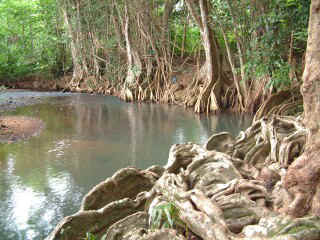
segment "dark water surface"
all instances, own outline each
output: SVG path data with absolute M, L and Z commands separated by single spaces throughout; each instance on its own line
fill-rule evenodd
M 33 96 L 45 98 L 44 102 L 32 106 L 20 107 L 10 114 L 20 114 L 39 117 L 45 122 L 46 126 L 41 135 L 24 142 L 20 142 L 12 144 L 0 144 L 0 240 L 43 240 L 63 217 L 74 213 L 78 210 L 83 196 L 95 185 L 109 176 L 122 167 L 133 166 L 144 168 L 156 164 L 164 165 L 167 160 L 169 148 L 172 144 L 188 142 L 204 143 L 213 132 L 228 131 L 235 135 L 242 129 L 248 127 L 252 118 L 234 115 L 204 116 L 198 116 L 177 106 L 173 106 L 149 104 L 136 104 L 124 103 L 113 97 L 93 96 L 82 94 L 28 93 L 23 92 L 17 97 L 15 92 L 6 96 L 2 95 L 2 99 L 6 99 L 13 94 L 13 100 Z

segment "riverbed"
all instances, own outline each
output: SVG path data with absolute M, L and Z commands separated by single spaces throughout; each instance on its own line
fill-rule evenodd
M 249 126 L 251 122 L 250 116 L 240 116 L 232 114 L 204 115 L 198 116 L 182 107 L 156 104 L 135 104 L 123 102 L 112 96 L 102 96 L 82 94 L 34 92 L 18 91 L 20 92 L 0 93 L 0 105 L 14 104 L 15 110 L 6 110 L 5 114 L 14 115 L 22 115 L 39 118 L 43 121 L 45 126 L 41 134 L 26 141 L 0 145 L 0 240 L 40 240 L 47 236 L 59 221 L 65 216 L 70 215 L 78 210 L 83 196 L 95 185 L 111 175 L 120 168 L 131 166 L 139 168 L 146 168 L 154 164 L 163 165 L 167 162 L 169 149 L 172 144 L 190 142 L 202 144 L 215 132 L 228 131 L 236 136 L 240 130 Z

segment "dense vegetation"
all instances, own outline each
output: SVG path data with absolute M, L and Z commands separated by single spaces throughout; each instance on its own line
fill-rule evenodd
M 2 51 L 0 53 L 0 73 L 1 79 L 14 79 L 29 74 L 38 72 L 42 74 L 56 71 L 60 68 L 59 63 L 59 53 L 56 45 L 63 41 L 62 37 L 57 35 L 57 9 L 56 2 L 51 0 L 32 1 L 24 0 L 5 0 L 0 2 L 0 42 Z
M 86 83 L 86 87 L 95 91 L 113 88 L 125 100 L 147 100 L 171 102 L 181 102 L 188 106 L 193 107 L 196 112 L 211 111 L 232 107 L 240 111 L 254 111 L 273 92 L 299 84 L 301 77 L 307 34 L 307 28 L 310 0 L 299 1 L 295 0 L 233 1 L 208 0 L 204 1 L 182 0 L 155 0 L 151 1 L 135 0 L 130 1 L 62 0 L 1 0 L 0 5 L 0 41 L 2 50 L 0 54 L 0 79 L 10 81 L 37 74 L 47 78 L 57 78 L 65 74 L 72 75 L 72 79 L 68 82 L 70 89 L 76 89 L 82 81 Z M 186 90 L 174 97 L 174 93 L 178 87 L 171 87 L 177 80 Z M 183 73 L 192 72 L 194 81 L 183 81 Z

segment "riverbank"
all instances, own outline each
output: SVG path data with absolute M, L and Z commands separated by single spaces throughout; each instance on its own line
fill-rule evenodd
M 40 119 L 21 116 L 0 116 L 0 143 L 10 143 L 15 142 L 21 140 L 25 140 L 33 136 L 39 135 L 40 133 L 44 127 L 44 123 Z
M 31 89 L 37 91 L 57 91 L 77 93 L 85 93 L 115 96 L 126 102 L 148 102 L 169 104 L 180 105 L 185 107 L 196 113 L 200 113 L 198 107 L 202 104 L 197 100 L 200 94 L 194 94 L 192 84 L 195 78 L 192 68 L 185 71 L 177 72 L 173 77 L 174 81 L 169 82 L 164 86 L 158 86 L 157 90 L 153 90 L 148 87 L 144 88 L 139 85 L 133 87 L 129 87 L 119 83 L 115 85 L 106 79 L 102 79 L 98 80 L 93 77 L 88 77 L 79 81 L 72 81 L 72 76 L 68 75 L 55 79 L 48 79 L 43 76 L 33 75 L 25 77 L 16 81 L 6 83 L 7 88 L 20 89 Z M 219 103 L 219 109 L 213 110 L 208 108 L 207 112 L 217 113 L 223 111 L 228 111 L 238 113 L 257 115 L 255 118 L 256 120 L 269 114 L 288 115 L 297 115 L 303 111 L 302 104 L 302 97 L 300 91 L 299 85 L 273 93 L 268 90 L 268 94 L 260 97 L 254 97 L 250 100 L 246 109 L 240 109 L 233 99 L 233 95 L 222 97 L 224 100 Z
M 18 93 L 25 90 L 13 89 L 8 89 L 0 91 L 0 143 L 12 143 L 21 140 L 25 140 L 33 136 L 39 135 L 44 127 L 44 123 L 41 119 L 22 116 L 11 116 L 3 113 L 16 109 L 18 107 L 26 106 L 39 103 L 41 102 L 41 98 L 33 96 L 14 97 L 11 93 Z

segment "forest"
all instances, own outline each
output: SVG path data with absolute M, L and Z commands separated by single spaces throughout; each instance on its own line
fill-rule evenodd
M 33 84 L 34 88 L 64 89 L 74 91 L 87 91 L 116 95 L 127 101 L 147 101 L 177 103 L 193 108 L 195 112 L 217 112 L 227 108 L 239 112 L 254 112 L 273 94 L 291 89 L 295 93 L 301 82 L 305 54 L 310 0 L 299 1 L 295 0 L 234 1 L 152 0 L 148 1 L 136 0 L 131 1 L 65 0 L 40 0 L 36 1 L 18 0 L 1 0 L 0 5 L 1 30 L 0 80 L 10 86 L 19 86 L 19 82 L 30 81 L 47 82 L 64 78 L 61 84 Z M 301 99 L 297 94 L 292 94 L 293 99 Z
M 78 212 L 63 219 L 46 240 L 71 239 L 146 239 L 263 240 L 285 240 L 300 239 L 315 240 L 320 238 L 320 162 L 319 158 L 320 148 L 320 0 L 260 0 L 225 1 L 215 0 L 113 0 L 108 1 L 92 0 L 1 0 L 0 5 L 2 51 L 0 55 L 0 78 L 4 88 L 28 88 L 114 95 L 128 102 L 151 102 L 183 105 L 196 113 L 218 113 L 225 110 L 254 114 L 252 125 L 235 137 L 225 131 L 211 136 L 203 147 L 194 143 L 175 144 L 170 148 L 168 162 L 165 166 L 153 166 L 144 170 L 128 167 L 119 170 L 85 195 Z

